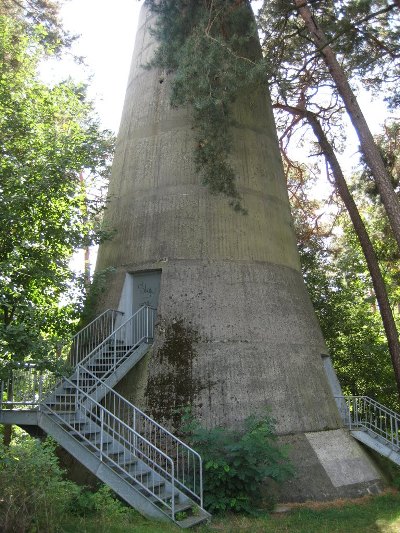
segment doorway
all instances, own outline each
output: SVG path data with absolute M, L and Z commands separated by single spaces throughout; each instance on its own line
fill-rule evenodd
M 132 288 L 132 314 L 145 305 L 155 308 L 157 308 L 158 304 L 160 290 L 161 276 L 161 271 L 148 271 L 131 274 Z

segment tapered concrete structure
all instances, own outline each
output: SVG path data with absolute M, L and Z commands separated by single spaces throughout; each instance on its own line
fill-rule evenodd
M 143 302 L 157 303 L 158 313 L 157 333 L 152 351 L 123 382 L 119 391 L 160 421 L 176 427 L 180 421 L 175 409 L 189 403 L 205 425 L 239 426 L 248 415 L 268 410 L 276 420 L 276 427 L 282 441 L 291 444 L 291 456 L 297 471 L 296 479 L 283 485 L 280 500 L 324 499 L 362 494 L 380 489 L 380 476 L 363 451 L 343 429 L 323 363 L 327 353 L 323 338 L 303 282 L 271 107 L 265 95 L 248 95 L 235 105 L 234 148 L 231 161 L 239 178 L 238 188 L 249 214 L 243 216 L 233 211 L 225 197 L 210 194 L 195 171 L 193 161 L 194 143 L 189 109 L 171 109 L 169 102 L 170 79 L 159 71 L 142 69 L 153 55 L 155 44 L 148 30 L 152 20 L 144 9 L 141 15 L 110 185 L 110 200 L 105 223 L 116 231 L 114 238 L 100 247 L 97 270 L 113 267 L 115 272 L 109 276 L 99 309 L 118 306 L 128 314 Z

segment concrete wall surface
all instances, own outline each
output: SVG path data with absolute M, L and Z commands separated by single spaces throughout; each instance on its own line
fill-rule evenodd
M 361 453 L 357 444 L 341 428 L 341 422 L 324 369 L 322 356 L 327 350 L 302 278 L 286 187 L 270 102 L 266 96 L 256 92 L 238 100 L 233 109 L 237 124 L 234 129 L 234 148 L 231 161 L 238 178 L 237 186 L 248 214 L 243 215 L 234 211 L 223 196 L 210 194 L 195 171 L 193 162 L 194 142 L 190 111 L 186 109 L 172 109 L 169 103 L 170 75 L 142 67 L 151 59 L 156 46 L 148 30 L 154 20 L 144 9 L 140 20 L 109 190 L 111 200 L 106 215 L 106 224 L 116 231 L 114 238 L 100 246 L 97 271 L 113 266 L 115 272 L 109 278 L 98 311 L 119 304 L 126 274 L 151 270 L 162 270 L 156 336 L 153 349 L 122 383 L 119 391 L 159 420 L 174 428 L 180 423 L 175 408 L 191 403 L 196 414 L 206 426 L 239 427 L 248 415 L 268 411 L 276 419 L 277 431 L 283 440 L 293 444 L 292 457 L 298 470 L 297 480 L 285 485 L 281 498 L 302 500 L 311 497 L 334 497 L 363 493 L 380 484 L 380 476 Z M 328 459 L 331 452 L 337 467 Z

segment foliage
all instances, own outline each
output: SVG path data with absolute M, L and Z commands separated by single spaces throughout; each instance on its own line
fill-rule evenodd
M 361 248 L 347 216 L 343 215 L 337 218 L 335 232 L 328 239 L 314 234 L 308 241 L 300 243 L 304 275 L 341 383 L 346 393 L 368 395 L 398 411 L 399 405 L 395 389 L 393 371 L 389 362 L 387 341 L 385 336 L 370 277 Z M 357 173 L 352 178 L 352 189 L 377 256 L 385 283 L 395 320 L 399 324 L 400 295 L 398 263 L 399 259 L 396 245 L 376 191 L 369 181 Z M 386 125 L 384 133 L 378 137 L 379 144 L 394 178 L 398 162 L 398 148 L 396 123 Z M 304 235 L 304 230 L 300 227 L 300 233 Z
M 5 533 L 18 532 L 18 533 L 39 531 L 45 533 L 61 530 L 61 525 L 68 521 L 70 516 L 81 517 L 94 517 L 100 526 L 100 531 L 109 531 L 110 526 L 116 522 L 126 522 L 137 513 L 119 501 L 107 486 L 102 485 L 95 493 L 64 479 L 64 472 L 60 467 L 55 453 L 56 443 L 49 438 L 42 443 L 21 432 L 8 449 L 0 444 L 0 483 L 2 490 L 0 501 L 0 530 Z
M 203 459 L 204 469 L 204 505 L 211 512 L 218 512 L 231 510 L 237 512 L 252 512 L 260 501 L 263 483 L 268 478 L 281 483 L 294 472 L 287 458 L 286 452 L 277 445 L 274 433 L 274 424 L 269 416 L 261 417 L 252 416 L 246 419 L 242 430 L 229 429 L 218 427 L 210 430 L 202 427 L 187 409 L 182 418 L 182 431 L 191 446 L 199 452 Z
M 347 218 L 343 215 L 340 220 L 341 235 L 328 239 L 314 236 L 307 242 L 300 246 L 303 274 L 340 382 L 345 393 L 369 396 L 394 409 L 399 409 L 398 399 L 393 371 L 388 354 L 387 343 L 366 264 L 357 239 Z
M 334 51 L 350 82 L 363 85 L 367 90 L 383 91 L 393 103 L 399 98 L 399 78 L 400 74 L 399 49 L 400 19 L 398 7 L 393 3 L 383 0 L 345 0 L 338 2 L 331 0 L 318 0 L 309 3 L 313 16 L 323 30 L 330 46 Z M 337 104 L 337 94 L 327 67 L 311 40 L 292 0 L 269 0 L 264 3 L 259 15 L 258 23 L 263 35 L 263 46 L 271 82 L 279 89 L 281 100 L 296 106 L 300 101 L 299 95 L 307 100 L 307 108 L 316 112 L 320 102 L 325 101 L 323 107 L 331 111 Z
M 96 492 L 91 492 L 87 490 L 80 490 L 75 496 L 70 505 L 70 512 L 73 514 L 81 517 L 95 515 L 97 520 L 105 526 L 110 526 L 113 522 L 126 518 L 130 511 L 128 507 L 121 503 L 121 501 L 116 498 L 110 488 L 103 484 Z
M 51 52 L 59 54 L 65 48 L 70 46 L 74 38 L 68 34 L 63 27 L 60 18 L 60 2 L 57 0 L 0 0 L 0 15 L 10 17 L 19 21 L 24 31 L 28 34 L 35 35 L 35 38 L 39 38 L 41 44 L 46 48 L 47 52 Z
M 90 102 L 86 100 L 85 87 L 67 81 L 51 87 L 45 85 L 37 78 L 37 70 L 40 60 L 46 56 L 48 49 L 41 41 L 43 30 L 41 25 L 31 26 L 29 34 L 24 24 L 17 19 L 0 15 L 0 132 L 1 144 L 0 185 L 0 357 L 3 361 L 55 359 L 60 343 L 71 331 L 79 308 L 69 303 L 69 294 L 78 292 L 83 297 L 81 280 L 69 269 L 69 260 L 74 250 L 99 241 L 105 236 L 98 228 L 102 203 L 99 199 L 89 200 L 79 177 L 83 170 L 95 176 L 98 183 L 107 173 L 113 143 L 109 132 L 100 130 Z
M 398 405 L 392 394 L 394 375 L 384 358 L 388 356 L 387 345 L 377 310 L 369 274 L 354 235 L 343 217 L 339 231 L 344 230 L 343 238 L 326 240 L 317 234 L 320 264 L 316 271 L 306 271 L 308 287 L 318 311 L 328 345 L 335 358 L 337 369 L 347 392 L 370 394 L 393 405 Z M 343 88 L 332 78 L 332 70 L 326 66 L 323 49 L 317 47 L 297 7 L 301 3 L 287 0 L 273 0 L 264 3 L 258 21 L 264 35 L 263 47 L 273 88 L 273 98 L 281 134 L 281 148 L 285 153 L 285 159 L 290 162 L 289 150 L 298 140 L 301 147 L 306 149 L 307 123 L 301 119 L 303 111 L 315 113 L 335 153 L 342 151 L 345 139 L 343 104 Z M 395 4 L 378 0 L 329 2 L 304 2 L 311 12 L 315 23 L 323 32 L 343 70 L 342 85 L 348 80 L 354 87 L 361 86 L 396 97 L 400 72 L 398 39 L 400 27 L 399 12 Z M 365 209 L 365 201 L 360 201 L 359 207 L 365 220 L 374 220 L 373 224 L 367 224 L 371 236 L 381 233 L 384 239 L 372 238 L 384 275 L 392 305 L 396 305 L 395 271 L 398 267 L 394 252 L 391 261 L 387 261 L 389 248 L 393 251 L 391 231 L 379 205 L 375 203 L 375 213 Z M 320 160 L 321 148 L 310 142 L 308 148 L 314 162 L 318 160 L 321 174 L 324 162 Z M 309 266 L 317 266 L 309 253 L 316 243 L 315 239 L 309 251 L 306 243 L 300 243 Z M 395 159 L 382 149 L 387 170 L 396 169 Z M 370 186 L 373 173 L 366 171 L 359 177 Z M 386 267 L 391 263 L 394 267 L 389 277 Z M 396 206 L 398 201 L 393 192 L 392 198 Z M 326 167 L 328 181 L 332 173 Z M 391 343 L 391 356 L 396 352 Z M 342 202 L 335 200 L 340 210 Z M 377 373 L 378 363 L 383 373 Z M 305 229 L 301 226 L 301 239 Z M 293 109 L 300 113 L 292 115 Z
M 63 479 L 63 473 L 57 462 L 54 443 L 49 439 L 42 444 L 37 440 L 25 436 L 14 442 L 10 448 L 5 448 L 0 443 L 0 484 L 1 488 L 0 507 L 0 514 L 1 530 L 5 533 L 20 533 L 36 531 L 50 533 L 59 530 L 61 524 L 69 510 L 70 503 L 79 491 L 78 487 L 72 483 Z
M 232 148 L 232 128 L 234 124 L 232 105 L 237 98 L 252 91 L 266 82 L 265 70 L 260 53 L 253 16 L 247 2 L 234 0 L 222 0 L 199 2 L 195 0 L 164 0 L 160 2 L 154 0 L 149 2 L 150 9 L 158 15 L 154 33 L 160 44 L 151 65 L 161 67 L 168 73 L 173 71 L 171 105 L 176 106 L 191 105 L 193 125 L 196 134 L 195 163 L 211 193 L 222 193 L 231 198 L 231 205 L 237 210 L 243 211 L 240 201 L 240 195 L 237 189 L 235 173 L 229 162 L 229 154 Z

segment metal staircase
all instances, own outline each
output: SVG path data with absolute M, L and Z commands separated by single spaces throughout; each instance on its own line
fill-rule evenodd
M 400 414 L 387 408 L 381 404 L 370 398 L 365 396 L 336 396 L 335 398 L 344 423 L 349 429 L 353 437 L 368 446 L 400 466 Z
M 164 520 L 171 520 L 184 529 L 208 520 L 211 516 L 203 509 L 202 466 L 201 457 L 192 449 L 113 390 L 114 385 L 146 354 L 153 337 L 155 310 L 145 306 L 124 322 L 121 313 L 109 310 L 104 313 L 73 338 L 71 353 L 74 369 L 69 377 L 64 377 L 56 384 L 43 372 L 32 365 L 14 371 L 8 380 L 0 382 L 0 423 L 37 426 L 53 437 L 58 443 L 129 504 L 148 517 Z

